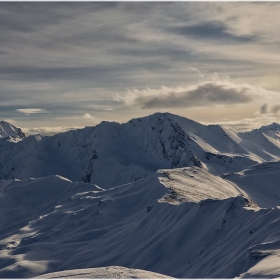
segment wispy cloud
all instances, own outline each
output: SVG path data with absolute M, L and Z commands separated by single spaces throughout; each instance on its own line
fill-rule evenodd
M 265 103 L 273 105 L 278 96 L 264 90 L 280 90 L 279 76 L 280 50 L 280 23 L 279 19 L 280 3 L 275 2 L 251 3 L 240 2 L 99 2 L 70 3 L 46 2 L 31 3 L 25 2 L 1 2 L 0 7 L 0 55 L 1 59 L 0 74 L 0 118 L 16 119 L 19 112 L 28 115 L 29 124 L 37 120 L 36 127 L 44 118 L 46 127 L 60 118 L 66 117 L 61 124 L 82 125 L 86 122 L 93 121 L 86 113 L 97 119 L 105 118 L 120 119 L 119 110 L 126 109 L 125 117 L 130 118 L 143 114 L 143 109 L 151 113 L 158 108 L 192 108 L 204 106 L 208 108 L 218 105 L 250 104 L 254 102 L 258 102 L 254 109 Z M 279 114 L 277 107 L 268 106 L 271 113 Z M 65 119 L 69 116 L 77 116 L 77 119 Z M 195 83 L 197 73 L 199 77 L 198 84 Z M 120 94 L 112 100 L 113 93 Z M 112 109 L 104 114 L 105 108 Z M 53 114 L 43 114 L 50 110 Z M 263 81 L 263 87 L 257 86 Z M 126 93 L 126 88 L 132 89 Z M 32 114 L 39 118 L 32 118 Z M 20 126 L 21 120 L 17 119 Z
M 27 115 L 32 114 L 40 114 L 51 113 L 51 112 L 41 108 L 25 108 L 23 109 L 16 109 L 16 111 Z
M 49 136 L 60 133 L 80 128 L 82 127 L 68 127 L 64 126 L 58 127 L 52 126 L 54 127 L 43 127 L 25 128 L 23 126 L 22 130 L 27 136 L 30 135 L 41 134 L 39 135 L 45 136 Z

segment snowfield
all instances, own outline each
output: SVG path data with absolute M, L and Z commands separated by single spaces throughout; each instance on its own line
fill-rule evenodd
M 146 271 L 137 269 L 132 269 L 121 267 L 115 266 L 110 267 L 98 268 L 71 270 L 46 274 L 36 277 L 37 278 L 45 279 L 60 278 L 76 278 L 81 279 L 93 278 L 98 279 L 102 278 L 109 279 L 118 279 L 122 278 L 127 279 L 131 278 L 136 279 L 134 278 L 146 279 L 144 278 L 153 279 L 159 278 L 161 279 L 168 278 L 172 278 L 165 275 Z
M 132 120 L 126 124 L 104 123 L 96 127 L 59 134 L 51 137 L 29 136 L 15 143 L 6 137 L 0 141 L 1 158 L 0 203 L 0 278 L 165 278 L 169 277 L 184 278 L 280 278 L 280 169 L 279 128 L 276 124 L 246 133 L 236 133 L 217 126 L 204 126 L 190 120 L 169 114 L 156 114 L 145 118 Z

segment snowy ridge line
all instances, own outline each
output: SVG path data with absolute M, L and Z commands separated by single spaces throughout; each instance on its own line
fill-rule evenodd
M 14 126 L 4 121 L 0 121 L 0 139 L 3 140 L 7 140 L 7 141 L 16 143 L 24 139 L 25 138 L 25 134 L 21 131 L 21 129 Z
M 125 124 L 103 122 L 99 125 L 55 135 L 51 137 L 29 136 L 16 143 L 2 139 L 0 145 L 0 278 L 29 278 L 39 276 L 65 277 L 136 278 L 172 277 L 189 279 L 196 278 L 275 278 L 280 276 L 280 184 L 280 143 L 278 138 L 278 128 L 246 133 L 237 133 L 215 125 L 205 126 L 191 120 L 167 113 L 157 113 L 150 116 L 132 120 Z
M 30 136 L 17 143 L 11 143 L 1 140 L 0 147 L 1 156 L 0 161 L 0 179 L 43 177 L 55 174 L 59 174 L 73 181 L 81 181 L 95 184 L 103 188 L 108 188 L 132 182 L 145 177 L 160 169 L 180 168 L 191 166 L 203 167 L 213 174 L 218 175 L 225 173 L 238 172 L 255 164 L 264 162 L 280 160 L 280 143 L 276 135 L 277 129 L 272 136 L 269 130 L 262 129 L 263 132 L 253 131 L 249 133 L 239 133 L 214 125 L 205 126 L 189 119 L 167 113 L 156 113 L 149 116 L 131 120 L 127 123 L 121 124 L 114 122 L 102 122 L 94 127 L 88 127 L 54 135 L 50 137 Z
M 280 162 L 268 162 L 251 166 L 251 167 L 240 172 L 235 173 L 227 174 L 221 177 L 234 183 L 238 188 L 242 189 L 243 193 L 261 207 L 264 208 L 274 208 L 280 205 L 280 190 L 279 186 L 280 176 Z
M 196 167 L 187 167 L 185 168 L 174 169 L 164 170 L 160 170 L 156 173 L 158 174 L 160 183 L 166 187 L 172 190 L 171 194 L 168 194 L 159 200 L 161 202 L 166 202 L 175 204 L 179 204 L 183 202 L 193 202 L 198 203 L 201 201 L 210 199 L 211 200 L 220 200 L 232 197 L 241 196 L 247 199 L 249 198 L 233 183 L 226 181 L 217 176 L 210 174 L 207 170 Z
M 54 176 L 38 180 L 31 180 L 22 187 L 12 187 L 0 194 L 0 222 L 3 227 L 0 230 L 0 256 L 5 262 L 0 263 L 0 278 L 28 278 L 56 271 L 71 270 L 81 268 L 118 266 L 139 268 L 178 278 L 199 278 L 203 277 L 218 278 L 232 278 L 244 274 L 254 276 L 267 258 L 278 256 L 280 229 L 279 209 L 256 209 L 248 208 L 248 200 L 242 197 L 232 184 L 226 182 L 222 189 L 223 179 L 197 167 L 190 167 L 170 170 L 162 170 L 136 182 L 101 191 L 90 184 L 72 182 Z M 159 202 L 159 199 L 171 193 L 170 186 L 180 194 L 179 203 Z M 263 272 L 276 276 L 280 275 L 278 262 L 273 267 Z M 265 256 L 262 251 L 269 241 L 270 254 Z M 197 184 L 196 191 L 192 190 L 194 184 Z M 186 193 L 186 187 L 193 191 Z M 210 194 L 206 197 L 207 191 L 211 188 Z M 168 173 L 169 179 L 163 174 Z M 18 180 L 11 183 L 16 185 Z

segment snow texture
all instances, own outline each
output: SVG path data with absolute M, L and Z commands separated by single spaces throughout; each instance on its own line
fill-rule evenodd
M 146 271 L 137 269 L 132 269 L 116 266 L 108 266 L 110 267 L 96 268 L 85 269 L 69 270 L 65 271 L 46 274 L 36 277 L 41 279 L 64 278 L 76 278 L 81 279 L 79 278 L 85 279 L 89 278 L 100 279 L 127 279 L 134 278 L 146 279 L 144 278 L 153 279 L 159 278 L 161 279 L 168 278 L 172 278 L 165 275 Z
M 2 127 L 8 134 L 0 142 L 0 278 L 29 278 L 39 276 L 44 278 L 163 278 L 168 276 L 179 278 L 280 278 L 280 213 L 279 160 L 280 154 L 279 125 L 275 124 L 245 133 L 237 133 L 215 125 L 205 126 L 188 119 L 166 113 L 158 113 L 141 119 L 134 119 L 125 124 L 103 122 L 99 125 L 48 137 L 37 135 L 24 138 L 16 128 L 17 136 L 11 134 L 5 127 L 13 127 L 2 123 Z M 11 141 L 9 137 L 22 138 L 21 141 Z
M 207 185 L 203 181 L 207 176 L 207 171 L 198 172 L 196 167 L 169 171 L 170 180 L 165 176 L 166 170 L 160 171 L 136 182 L 108 189 L 101 189 L 96 185 L 72 182 L 60 176 L 53 176 L 37 179 L 1 181 L 0 209 L 1 217 L 0 244 L 1 248 L 0 255 L 1 262 L 0 277 L 11 278 L 33 277 L 43 274 L 67 270 L 113 266 L 142 269 L 174 277 L 192 278 L 196 277 L 229 278 L 236 277 L 247 272 L 266 257 L 277 254 L 280 242 L 280 208 L 262 209 L 250 203 L 250 200 L 243 196 L 229 183 L 225 182 L 226 189 L 222 191 L 221 186 L 210 180 Z M 194 177 L 199 185 L 199 192 L 202 196 L 184 191 L 184 184 L 194 184 Z M 170 202 L 166 197 L 175 195 L 178 191 L 179 203 Z M 209 186 L 212 191 L 206 196 Z M 272 269 L 277 271 L 278 263 Z
M 80 181 L 96 184 L 104 188 L 108 188 L 138 180 L 145 177 L 159 169 L 169 169 L 193 166 L 203 167 L 214 175 L 220 175 L 224 173 L 238 172 L 255 164 L 270 161 L 280 161 L 280 142 L 268 132 L 253 131 L 249 133 L 236 133 L 216 125 L 206 126 L 185 118 L 167 113 L 157 113 L 143 118 L 134 119 L 124 124 L 112 122 L 103 122 L 97 126 L 66 132 L 49 137 L 37 135 L 27 137 L 18 143 L 0 142 L 0 179 L 9 179 L 13 178 L 24 179 L 32 177 L 43 177 L 55 174 L 59 174 L 73 181 Z

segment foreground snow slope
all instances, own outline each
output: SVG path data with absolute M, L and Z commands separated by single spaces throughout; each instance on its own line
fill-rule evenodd
M 72 182 L 60 176 L 54 176 L 36 179 L 1 181 L 0 196 L 0 277 L 8 278 L 32 277 L 47 273 L 68 270 L 114 266 L 145 270 L 175 277 L 191 278 L 196 277 L 229 278 L 256 274 L 261 277 L 268 275 L 267 271 L 261 272 L 262 262 L 279 255 L 280 233 L 280 208 L 261 209 L 238 191 L 233 183 L 225 182 L 225 188 L 222 188 L 222 179 L 214 176 L 199 168 L 191 167 L 171 170 L 162 170 L 136 182 L 104 190 L 95 185 Z M 269 271 L 270 277 L 279 277 L 279 264 L 272 260 Z M 208 176 L 210 181 L 205 181 Z
M 108 266 L 110 267 L 94 268 L 85 269 L 69 270 L 63 271 L 46 274 L 36 277 L 37 278 L 45 279 L 58 278 L 74 278 L 85 279 L 89 278 L 100 279 L 106 278 L 107 279 L 120 279 L 122 278 L 127 279 L 131 278 L 136 279 L 138 278 L 143 279 L 147 278 L 152 279 L 158 278 L 162 279 L 167 278 L 172 278 L 165 275 L 138 269 L 132 269 L 116 266 Z
M 261 131 L 253 131 L 249 133 L 236 133 L 216 125 L 206 126 L 185 118 L 167 113 L 157 113 L 143 118 L 134 119 L 124 124 L 112 122 L 103 122 L 96 126 L 59 134 L 50 137 L 30 136 L 18 143 L 0 142 L 0 178 L 5 179 L 17 178 L 22 179 L 32 177 L 42 177 L 55 174 L 59 174 L 74 181 L 90 182 L 106 188 L 135 181 L 163 168 L 178 168 L 188 166 L 203 166 L 213 174 L 221 174 L 225 172 L 238 172 L 254 164 L 269 161 L 280 161 L 280 143 L 277 137 L 279 131 L 277 127 L 273 127 L 273 134 L 270 127 Z

